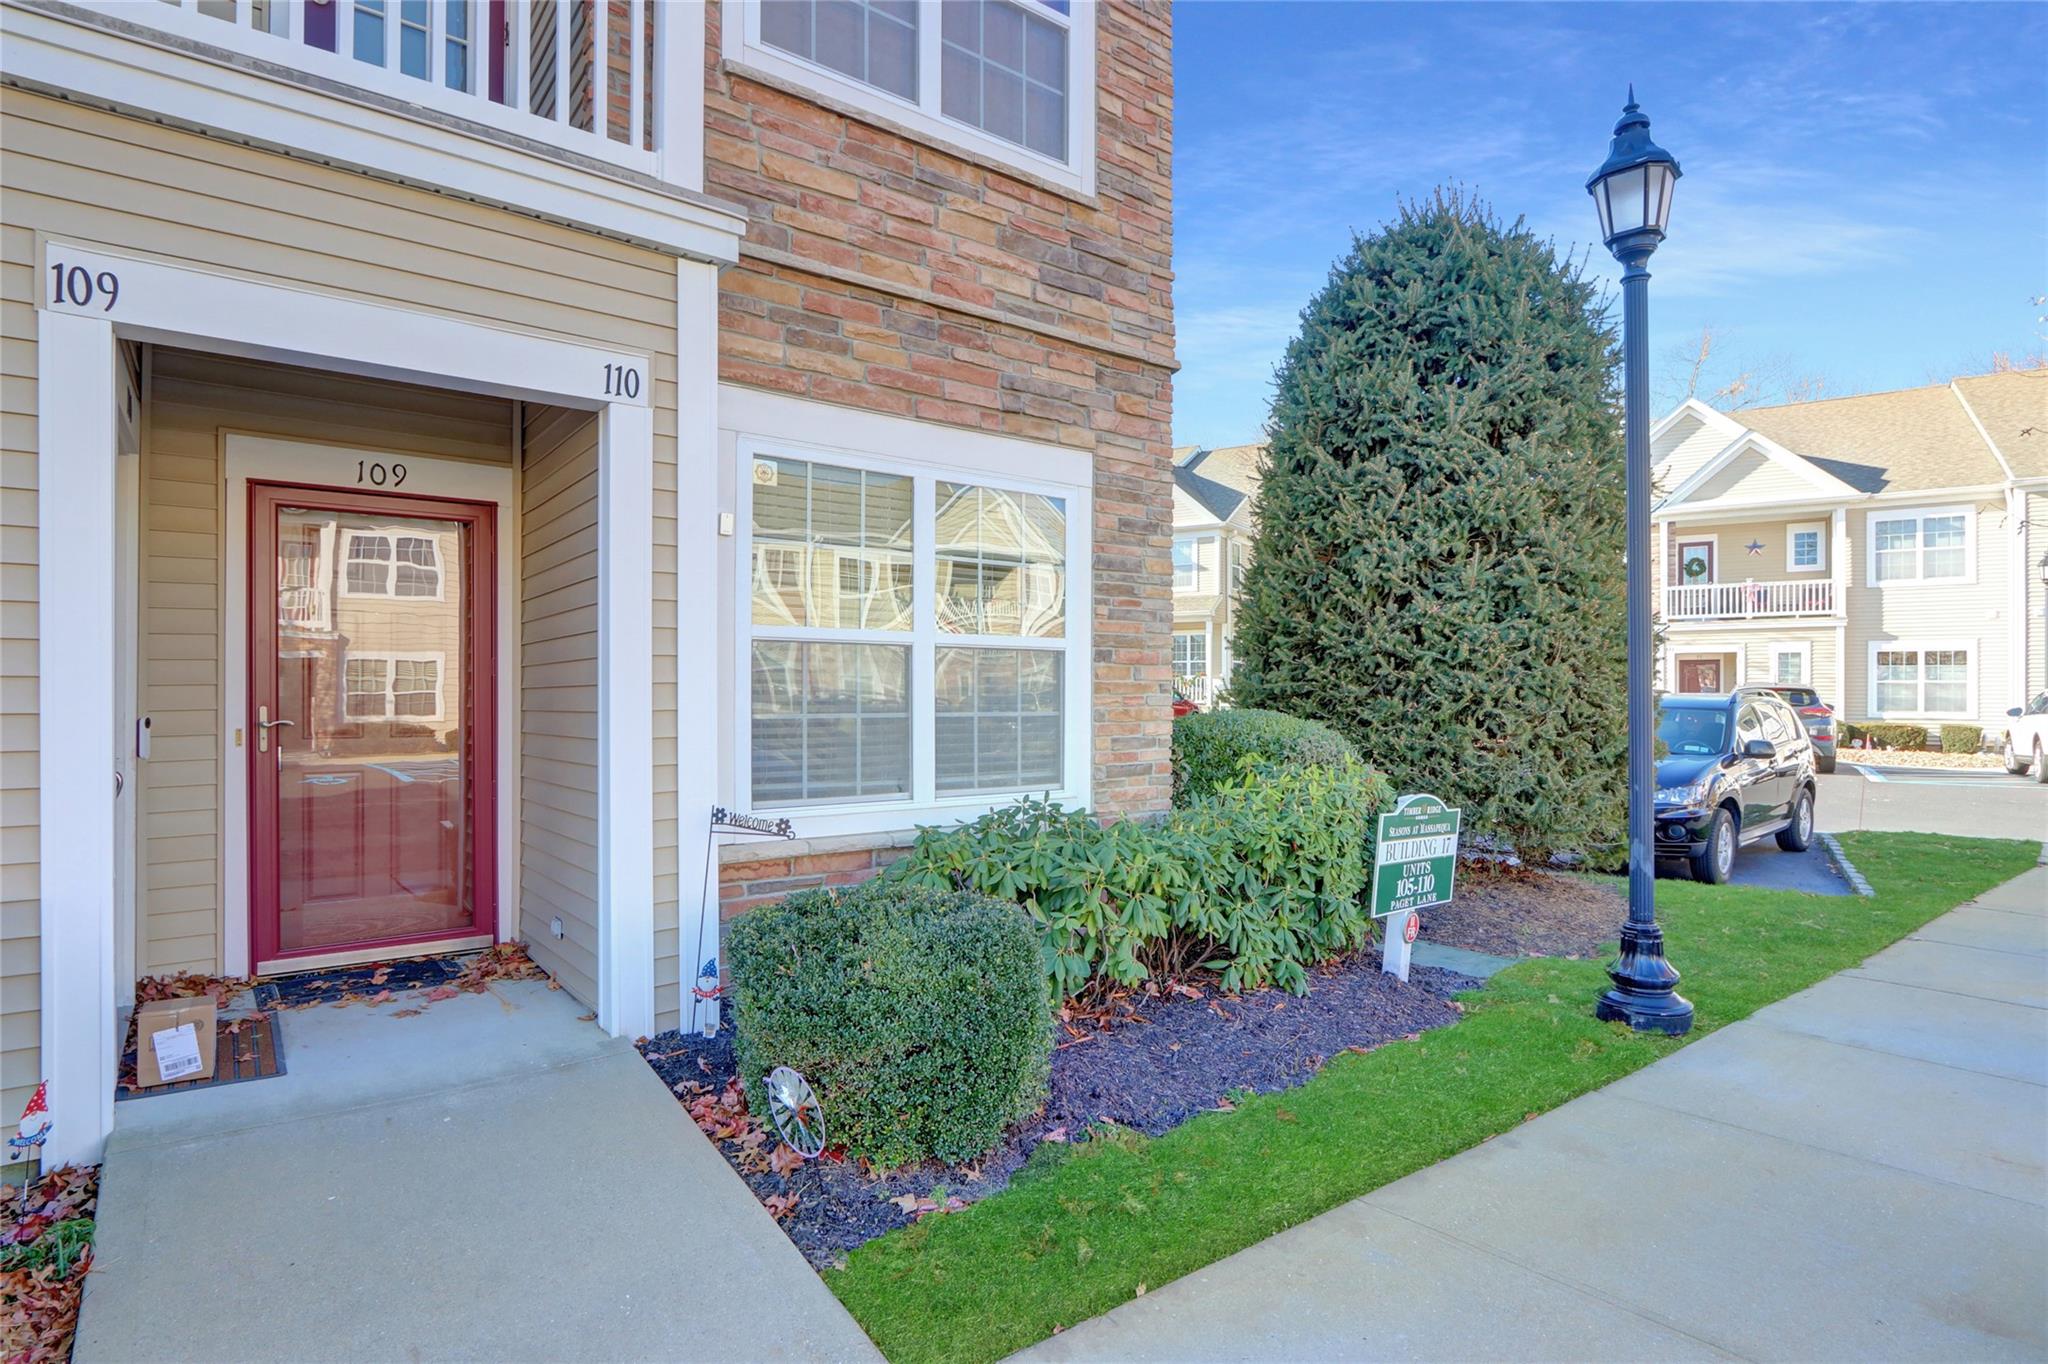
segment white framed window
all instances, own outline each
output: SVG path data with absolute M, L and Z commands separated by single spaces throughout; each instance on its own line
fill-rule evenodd
M 446 673 L 446 656 L 438 652 L 350 652 L 344 657 L 342 706 L 344 721 L 438 722 L 446 718 L 442 687 Z
M 1869 646 L 1870 658 L 1868 708 L 1872 718 L 1933 719 L 1967 719 L 1975 717 L 1977 705 L 1974 641 L 1872 641 Z
M 1804 642 L 1781 642 L 1770 645 L 1770 682 L 1774 685 L 1809 685 L 1811 681 L 1810 643 Z
M 725 59 L 791 81 L 854 109 L 894 121 L 939 143 L 1025 171 L 1079 193 L 1095 192 L 1095 1 L 1080 0 L 735 0 L 721 33 Z
M 1788 571 L 1794 573 L 1823 572 L 1827 570 L 1827 526 L 1823 522 L 1791 524 L 1787 527 L 1786 562 Z
M 745 437 L 740 439 L 739 598 L 741 689 L 734 762 L 738 797 L 760 810 L 791 810 L 812 833 L 908 826 L 924 808 L 973 812 L 1029 793 L 1083 801 L 1088 786 L 1090 629 L 1087 616 L 1088 490 L 979 468 L 954 470 L 868 454 Z
M 389 597 L 442 601 L 444 576 L 439 535 L 394 528 L 381 530 L 351 530 L 346 533 L 343 563 L 342 593 L 343 597 Z
M 1176 591 L 1198 592 L 1206 590 L 1203 557 L 1203 539 L 1196 537 L 1175 537 L 1172 548 L 1174 577 L 1173 587 Z
M 1974 582 L 1975 576 L 1975 516 L 1968 505 L 1932 508 L 1872 511 L 1868 513 L 1868 576 L 1871 586 L 1890 587 L 1903 585 Z
M 1172 639 L 1172 665 L 1175 676 L 1185 678 L 1198 678 L 1207 676 L 1208 666 L 1208 641 L 1206 632 L 1174 632 Z

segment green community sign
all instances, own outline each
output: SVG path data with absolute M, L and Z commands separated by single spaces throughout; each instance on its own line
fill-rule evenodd
M 1424 793 L 1402 796 L 1392 811 L 1379 815 L 1371 899 L 1373 918 L 1391 918 L 1384 940 L 1383 969 L 1407 980 L 1410 944 L 1416 936 L 1415 911 L 1448 903 L 1453 899 L 1461 810 L 1448 807 L 1438 798 Z
M 1372 916 L 1385 917 L 1451 902 L 1453 894 L 1461 810 L 1450 808 L 1434 796 L 1419 794 L 1401 797 L 1394 810 L 1379 817 L 1372 891 Z

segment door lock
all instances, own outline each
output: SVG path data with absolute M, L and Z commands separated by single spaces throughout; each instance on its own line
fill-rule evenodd
M 269 720 L 267 705 L 259 706 L 256 724 L 258 731 L 258 752 L 267 752 L 270 747 L 270 730 L 279 727 L 295 727 L 295 721 L 289 719 Z

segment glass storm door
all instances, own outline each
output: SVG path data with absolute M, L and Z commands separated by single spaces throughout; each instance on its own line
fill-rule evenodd
M 250 709 L 246 745 L 250 763 L 253 934 L 258 965 L 296 958 L 492 936 L 495 928 L 494 839 L 494 528 L 490 506 L 431 499 L 258 484 L 251 485 Z

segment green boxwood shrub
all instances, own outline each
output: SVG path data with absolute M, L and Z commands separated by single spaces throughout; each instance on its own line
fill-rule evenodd
M 1928 745 L 1928 731 L 1924 726 L 1902 723 L 1881 722 L 1861 724 L 1848 724 L 1843 727 L 1843 737 L 1852 744 L 1859 738 L 1865 740 L 1869 746 L 1882 749 L 1924 750 Z
M 1193 713 L 1175 720 L 1172 733 L 1173 803 L 1182 807 L 1243 776 L 1248 760 L 1256 771 L 1270 771 L 1280 766 L 1301 764 L 1329 766 L 1357 754 L 1356 747 L 1327 725 L 1274 711 L 1246 708 Z
M 778 1064 L 801 1071 L 821 1096 L 829 1141 L 885 1167 L 930 1157 L 958 1163 L 992 1147 L 1009 1125 L 1037 1108 L 1045 1097 L 1053 1019 L 1032 924 L 1013 903 L 970 892 L 877 881 L 851 888 L 805 891 L 748 912 L 728 926 L 727 955 L 734 1001 L 737 1062 L 754 1112 L 768 1120 L 763 1078 Z
M 1098 983 L 1134 984 L 1154 974 L 1175 975 L 1198 968 L 1218 971 L 1224 989 L 1248 989 L 1273 984 L 1304 993 L 1310 963 L 1363 946 L 1372 930 L 1363 895 L 1369 884 L 1375 816 L 1392 803 L 1386 779 L 1346 755 L 1333 764 L 1292 766 L 1240 777 L 1156 823 L 1128 820 L 1101 826 L 1086 812 L 1039 801 L 1023 801 L 953 829 L 923 831 L 910 853 L 891 868 L 889 878 L 917 887 L 970 889 L 1021 903 L 1038 927 L 1040 955 L 1055 997 L 1071 997 Z
M 1941 750 L 1945 753 L 1958 753 L 1973 754 L 1981 751 L 1983 740 L 1983 730 L 1981 726 L 1958 724 L 1944 724 L 1939 727 Z

